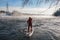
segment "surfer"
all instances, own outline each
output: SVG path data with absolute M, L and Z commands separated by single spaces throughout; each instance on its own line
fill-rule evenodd
M 32 32 L 32 18 L 30 16 L 28 20 L 27 19 L 28 27 L 28 32 Z

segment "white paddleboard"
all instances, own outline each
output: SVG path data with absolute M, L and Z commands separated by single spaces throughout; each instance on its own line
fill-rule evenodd
M 28 32 L 28 30 L 26 29 L 22 32 L 24 32 L 25 36 L 29 37 L 33 35 L 34 30 L 33 28 L 32 32 Z
M 31 36 L 33 35 L 34 30 L 31 31 L 33 32 L 26 32 L 26 36 L 30 37 Z

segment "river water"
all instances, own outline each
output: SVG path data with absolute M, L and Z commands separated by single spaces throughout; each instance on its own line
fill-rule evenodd
M 38 20 L 38 19 L 33 20 L 33 28 L 34 28 L 34 32 L 33 35 L 31 37 L 26 37 L 23 32 L 20 31 L 23 30 L 24 28 L 27 28 L 27 23 L 26 23 L 26 20 L 24 20 L 22 19 L 20 20 L 20 19 L 0 19 L 0 40 L 60 40 L 60 33 L 59 32 L 60 32 L 60 30 L 59 30 L 60 27 L 59 26 L 60 26 L 60 22 L 58 22 L 56 21 L 57 19 L 55 20 L 55 19 L 40 19 Z M 55 20 L 55 21 L 54 20 Z M 58 29 L 58 30 L 57 30 Z M 58 34 L 59 34 L 59 35 Z

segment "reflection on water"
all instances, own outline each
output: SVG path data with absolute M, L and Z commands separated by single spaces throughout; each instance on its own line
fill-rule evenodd
M 31 37 L 27 37 L 24 35 L 25 34 L 20 31 L 23 30 L 26 26 L 27 28 L 27 25 L 26 20 L 17 20 L 13 19 L 15 20 L 11 20 L 3 19 L 5 20 L 1 19 L 0 20 L 0 40 L 54 40 L 54 38 L 50 36 L 53 36 L 51 35 L 46 31 L 41 29 L 40 27 L 45 24 L 41 23 L 43 22 L 37 20 L 33 21 L 33 26 L 34 30 L 35 30 L 33 35 Z

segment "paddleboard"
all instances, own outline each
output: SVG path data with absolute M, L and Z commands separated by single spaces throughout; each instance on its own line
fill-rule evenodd
M 34 30 L 31 31 L 33 32 L 26 32 L 26 36 L 29 37 L 33 35 Z
M 22 32 L 24 32 L 25 36 L 29 37 L 33 35 L 34 31 L 34 29 L 30 32 L 29 33 L 27 29 L 26 29 Z

